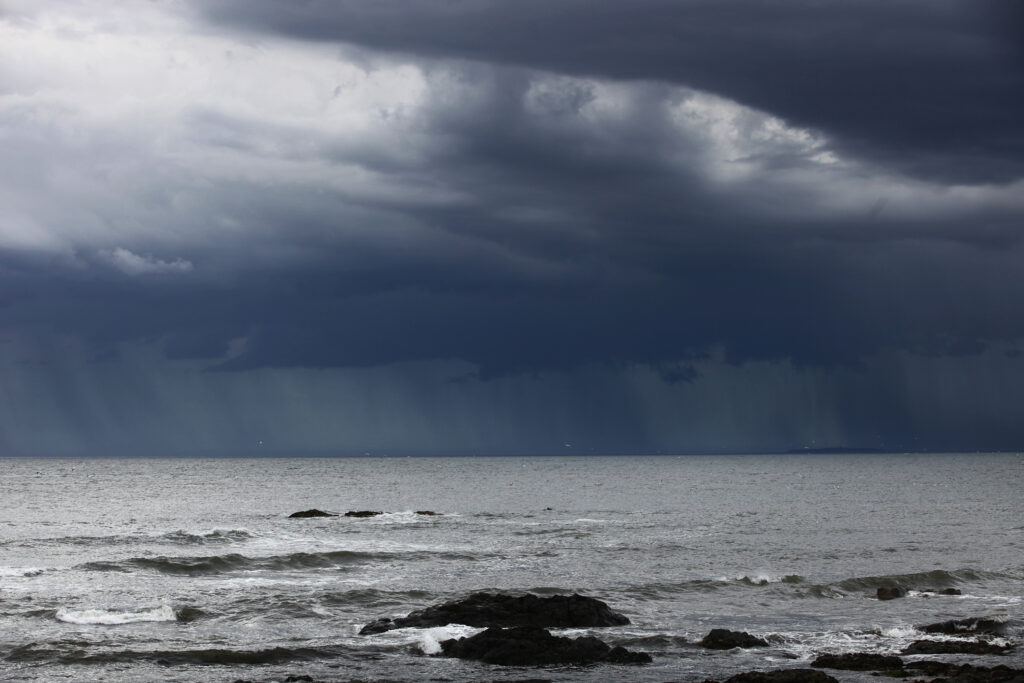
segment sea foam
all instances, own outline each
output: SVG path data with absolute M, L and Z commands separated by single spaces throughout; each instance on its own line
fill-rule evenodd
M 94 609 L 82 610 L 69 610 L 63 607 L 57 611 L 55 616 L 58 621 L 75 624 L 117 625 L 138 622 L 164 622 L 177 620 L 177 615 L 171 607 L 166 605 L 162 605 L 148 610 L 134 611 Z
M 446 626 L 430 628 L 420 632 L 417 644 L 421 651 L 425 654 L 430 655 L 441 653 L 441 642 L 450 639 L 468 637 L 480 632 L 484 629 L 480 628 L 460 625 L 451 624 Z

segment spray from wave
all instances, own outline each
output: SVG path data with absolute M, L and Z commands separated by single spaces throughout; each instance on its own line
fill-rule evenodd
M 138 611 L 109 610 L 101 609 L 73 610 L 62 608 L 56 612 L 55 617 L 58 621 L 75 624 L 88 625 L 119 625 L 138 622 L 176 622 L 178 618 L 174 610 L 168 605 L 162 605 L 151 609 Z

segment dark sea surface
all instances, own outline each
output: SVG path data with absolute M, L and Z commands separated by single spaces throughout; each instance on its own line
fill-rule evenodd
M 467 681 L 543 678 L 562 681 L 698 681 L 748 670 L 806 666 L 816 654 L 851 651 L 894 653 L 924 635 L 914 626 L 960 617 L 993 616 L 1007 621 L 1006 641 L 1024 641 L 1024 457 L 1014 454 L 852 455 L 495 458 L 137 459 L 0 459 L 0 681 L 192 681 L 277 680 L 300 673 L 322 680 Z M 360 636 L 357 629 L 374 618 L 397 615 L 479 590 L 582 594 L 599 598 L 632 620 L 629 626 L 555 631 L 571 635 L 586 633 L 653 655 L 654 664 L 522 669 L 433 657 L 438 641 L 479 630 L 458 625 Z M 714 627 L 748 631 L 771 640 L 764 650 L 709 651 L 694 644 Z M 876 588 L 897 583 L 916 589 L 958 587 L 960 597 L 914 591 L 901 600 L 878 601 Z M 334 511 L 386 510 L 380 517 L 289 519 L 289 513 L 313 507 Z M 1024 644 L 1009 656 L 926 656 L 933 659 L 1022 666 Z M 862 673 L 828 672 L 844 681 L 879 680 Z

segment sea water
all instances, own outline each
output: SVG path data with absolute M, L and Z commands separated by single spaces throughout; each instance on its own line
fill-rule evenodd
M 739 671 L 805 667 L 819 654 L 851 651 L 893 653 L 925 635 L 916 626 L 956 618 L 993 616 L 1007 622 L 1006 640 L 1021 643 L 1024 629 L 1024 457 L 1017 454 L 871 455 L 458 458 L 0 459 L 0 680 L 212 681 L 281 680 L 292 674 L 320 680 L 465 681 L 521 679 L 643 681 L 722 679 Z M 590 595 L 630 618 L 629 626 L 555 631 L 563 635 L 587 634 L 654 656 L 647 666 L 508 668 L 435 657 L 441 641 L 478 632 L 462 624 L 361 636 L 358 628 L 375 618 L 397 616 L 478 590 Z M 695 643 L 717 626 L 768 638 L 769 648 L 710 652 Z M 906 657 L 1022 666 L 1024 645 L 1009 655 Z M 314 507 L 329 511 L 380 510 L 377 517 L 288 518 L 289 513 Z M 876 588 L 897 583 L 914 589 L 905 599 L 878 601 Z M 862 673 L 829 672 L 844 681 L 872 680 Z M 957 597 L 923 591 L 957 587 Z

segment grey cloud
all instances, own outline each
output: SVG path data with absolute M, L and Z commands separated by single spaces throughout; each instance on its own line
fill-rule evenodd
M 671 107 L 687 94 L 656 84 L 630 86 L 623 116 L 594 124 L 580 113 L 595 101 L 591 87 L 577 80 L 552 81 L 529 71 L 468 66 L 431 76 L 470 84 L 472 102 L 437 92 L 410 126 L 443 144 L 397 163 L 392 151 L 340 146 L 328 135 L 263 124 L 225 112 L 189 111 L 185 118 L 192 139 L 259 157 L 321 158 L 328 164 L 353 164 L 401 184 L 400 193 L 325 192 L 316 179 L 273 187 L 239 178 L 200 185 L 168 172 L 158 177 L 186 209 L 161 219 L 201 227 L 210 234 L 172 253 L 142 238 L 121 253 L 136 273 L 189 270 L 187 282 L 120 283 L 87 266 L 110 258 L 110 251 L 77 254 L 86 267 L 54 279 L 49 265 L 25 278 L 40 281 L 30 299 L 15 297 L 6 314 L 13 323 L 41 322 L 92 341 L 97 355 L 127 339 L 162 339 L 171 358 L 207 358 L 214 369 L 242 371 L 266 367 L 369 367 L 398 362 L 458 359 L 478 365 L 482 377 L 571 370 L 596 363 L 622 368 L 637 363 L 667 368 L 665 377 L 691 377 L 690 364 L 716 348 L 732 363 L 788 359 L 800 365 L 855 365 L 874 353 L 895 348 L 935 354 L 961 353 L 1024 334 L 1014 308 L 1024 297 L 1011 266 L 1019 237 L 1014 210 L 969 207 L 946 213 L 924 205 L 922 217 L 901 217 L 892 200 L 879 212 L 875 195 L 855 214 L 804 207 L 799 185 L 771 185 L 775 147 L 766 148 L 761 170 L 730 186 L 711 183 L 702 175 L 703 139 L 672 124 Z M 837 175 L 821 188 L 839 195 L 854 174 L 829 169 L 785 148 L 785 167 Z M 244 229 L 244 238 L 218 237 L 217 216 L 228 216 Z M 231 339 L 247 338 L 245 352 L 218 362 Z M 433 187 L 452 193 L 452 200 L 432 201 Z
M 140 255 L 119 246 L 112 251 L 105 254 L 115 268 L 130 276 L 160 274 L 187 273 L 193 270 L 193 264 L 186 260 L 179 258 L 171 260 L 163 260 L 150 255 Z
M 1014 443 L 1021 369 L 1015 346 L 1024 336 L 1020 201 L 1012 186 L 957 186 L 953 181 L 1007 181 L 1020 175 L 1019 121 L 1010 116 L 1019 92 L 1006 33 L 987 24 L 987 5 L 870 2 L 824 10 L 817 3 L 533 3 L 279 3 L 226 1 L 195 6 L 220 25 L 261 30 L 272 54 L 274 32 L 404 53 L 398 57 L 367 52 L 365 74 L 411 62 L 409 79 L 383 82 L 382 91 L 423 88 L 397 104 L 372 92 L 351 131 L 330 101 L 344 95 L 346 71 L 326 69 L 308 83 L 309 103 L 272 111 L 250 91 L 174 102 L 155 122 L 133 110 L 91 118 L 34 96 L 0 110 L 6 163 L 0 163 L 0 333 L 0 371 L 31 400 L 32 431 L 0 418 L 0 442 L 31 444 L 33 429 L 60 444 L 127 445 L 159 433 L 186 450 L 234 443 L 280 420 L 279 443 L 306 447 L 445 444 L 462 448 L 543 450 L 585 431 L 598 449 L 785 448 L 814 435 L 800 415 L 819 410 L 825 441 L 909 447 L 929 429 L 945 446 Z M 194 434 L 175 435 L 159 412 L 179 416 Z M 986 418 L 970 421 L 955 412 L 971 402 Z M 407 431 L 390 441 L 389 409 Z M 0 386 L 0 400 L 17 407 L 19 394 Z M 141 425 L 118 436 L 122 413 Z M 691 87 L 760 107 L 750 110 Z
M 608 3 L 474 0 L 418 3 L 306 2 L 220 0 L 198 4 L 199 10 L 219 24 L 252 30 L 276 32 L 313 40 L 344 41 L 382 50 L 525 66 L 562 73 L 623 79 L 660 80 L 716 93 L 827 133 L 842 150 L 919 177 L 964 182 L 1002 182 L 1021 177 L 1024 127 L 1016 113 L 1024 107 L 1024 54 L 1020 47 L 1024 28 L 1018 4 L 1008 0 L 961 0 L 939 3 L 917 0 L 880 1 L 837 4 L 795 0 L 767 3 L 744 0 L 648 0 Z

